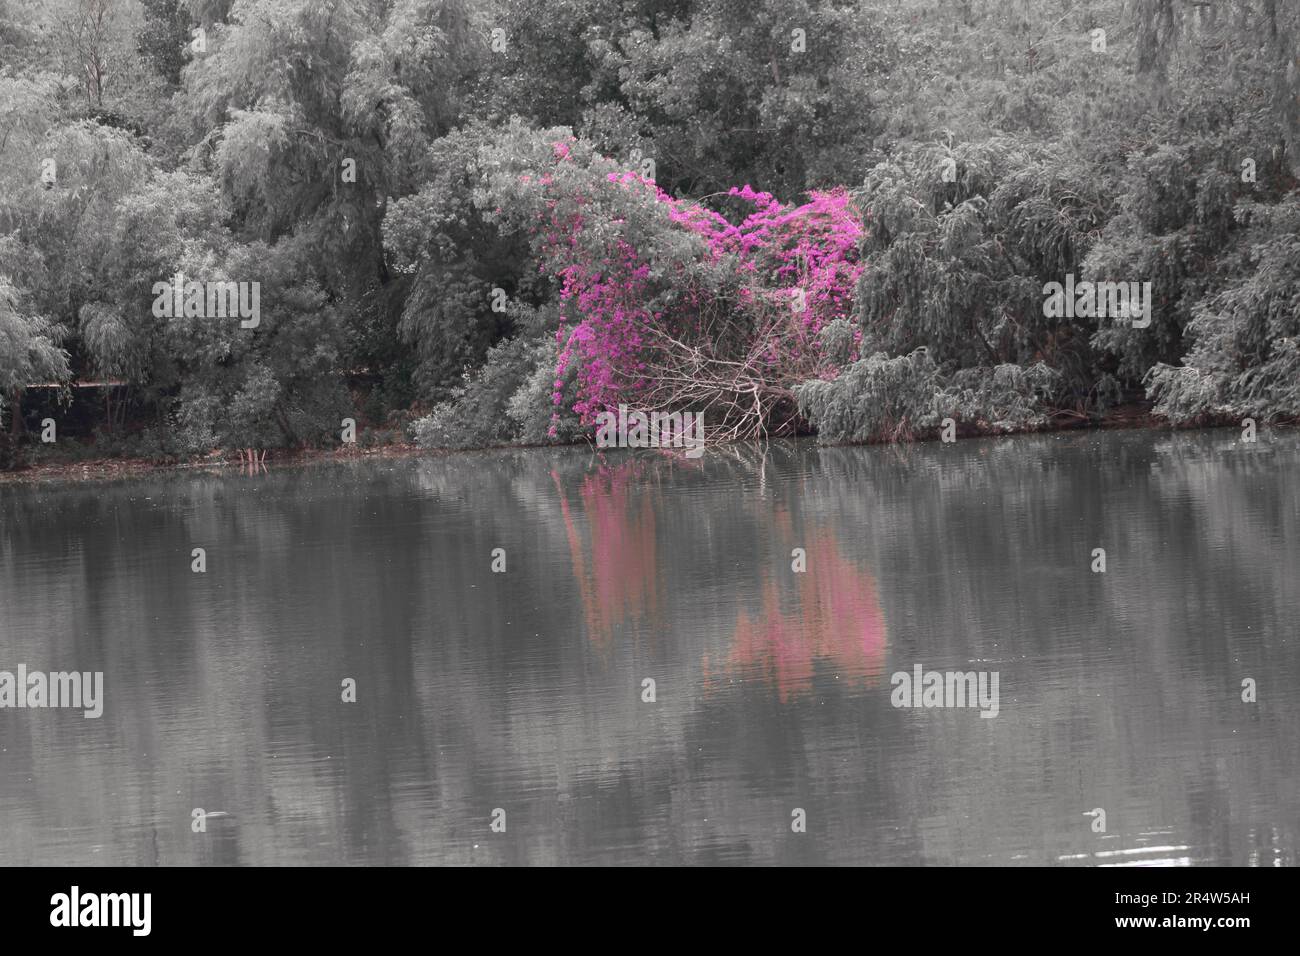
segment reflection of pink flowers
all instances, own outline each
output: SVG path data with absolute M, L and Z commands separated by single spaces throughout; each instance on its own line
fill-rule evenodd
M 848 682 L 875 685 L 883 672 L 888 633 L 873 578 L 844 555 L 833 530 L 814 530 L 807 543 L 808 562 L 816 561 L 817 573 L 798 575 L 795 595 L 784 595 L 769 572 L 764 574 L 761 609 L 755 614 L 743 607 L 739 612 L 727 668 L 743 677 L 761 676 L 775 686 L 783 702 L 811 690 L 817 665 L 824 662 Z
M 573 514 L 558 475 L 552 471 L 570 549 L 573 569 L 585 613 L 588 638 L 598 647 L 607 649 L 618 626 L 655 613 L 658 598 L 654 583 L 659 577 L 653 504 L 647 496 L 634 493 L 644 468 L 638 463 L 613 469 L 602 467 L 585 476 L 579 491 L 587 533 L 585 542 L 579 517 Z
M 765 354 L 773 366 L 811 363 L 812 375 L 834 375 L 822 358 L 818 334 L 833 319 L 850 316 L 853 293 L 862 269 L 857 250 L 864 229 L 845 189 L 809 193 L 809 201 L 793 208 L 746 184 L 728 192 L 754 208 L 738 225 L 702 205 L 672 198 L 648 178 L 630 170 L 611 172 L 599 179 L 574 179 L 575 165 L 568 142 L 556 142 L 556 170 L 539 177 L 545 208 L 534 229 L 544 249 L 544 268 L 561 281 L 561 298 L 569 321 L 558 330 L 557 381 L 576 363 L 579 396 L 573 408 L 587 424 L 601 411 L 636 401 L 638 392 L 650 386 L 644 375 L 649 330 L 704 336 L 700 313 L 715 288 L 735 288 L 734 306 L 758 314 L 780 310 L 790 321 L 751 323 L 772 338 L 755 352 Z M 697 269 L 718 270 L 719 281 L 702 284 Z

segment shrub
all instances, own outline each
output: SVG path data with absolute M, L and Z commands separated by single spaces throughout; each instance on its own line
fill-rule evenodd
M 530 338 L 520 337 L 508 340 L 490 349 L 485 364 L 479 369 L 465 374 L 462 385 L 454 391 L 452 399 L 434 406 L 428 415 L 412 423 L 410 432 L 418 445 L 431 448 L 464 448 L 547 442 L 552 415 L 549 399 L 553 388 L 555 345 L 549 335 Z M 562 416 L 565 439 L 571 440 L 576 437 L 578 426 L 576 415 Z
M 939 371 L 926 349 L 920 348 L 906 355 L 892 358 L 879 352 L 851 364 L 834 380 L 812 380 L 795 388 L 800 411 L 817 430 L 820 440 L 827 443 L 908 440 L 928 433 L 939 425 L 943 416 Z
M 1156 403 L 1154 410 L 1178 424 L 1213 418 L 1250 416 L 1274 422 L 1300 419 L 1300 195 L 1294 194 L 1278 206 L 1242 204 L 1237 217 L 1250 222 L 1251 242 L 1243 274 L 1221 291 L 1196 305 L 1187 332 L 1193 344 L 1181 367 L 1163 363 L 1153 367 L 1144 380 Z
M 947 417 L 969 430 L 1006 432 L 1037 428 L 1047 423 L 1051 403 L 1062 387 L 1060 375 L 1040 362 L 1026 369 L 1011 364 L 964 369 L 947 375 L 937 366 L 924 347 L 894 359 L 880 352 L 851 364 L 836 379 L 808 381 L 796 388 L 800 411 L 818 431 L 819 440 L 825 443 L 894 441 L 931 437 Z

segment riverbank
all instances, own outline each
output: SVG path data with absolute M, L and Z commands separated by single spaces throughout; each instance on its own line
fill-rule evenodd
M 165 471 L 226 472 L 233 470 L 254 473 L 275 466 L 306 464 L 325 461 L 345 461 L 380 458 L 401 458 L 434 454 L 437 450 L 425 449 L 410 443 L 401 442 L 364 448 L 349 447 L 340 449 L 269 449 L 258 465 L 250 465 L 234 450 L 217 450 L 206 456 L 176 461 L 162 461 L 140 458 L 90 458 L 76 461 L 40 462 L 18 469 L 0 471 L 0 485 L 65 481 L 111 480 Z
M 16 469 L 0 470 L 0 484 L 30 484 L 61 481 L 91 481 L 119 479 L 163 471 L 184 470 L 203 472 L 239 471 L 253 474 L 270 467 L 381 458 L 437 457 L 463 451 L 489 450 L 490 446 L 472 449 L 444 449 L 423 447 L 407 441 L 395 441 L 364 446 L 350 445 L 339 448 L 268 449 L 257 465 L 249 465 L 238 449 L 218 449 L 207 455 L 183 460 L 163 460 L 123 457 L 93 457 L 93 449 L 86 447 L 87 458 L 40 461 Z M 1046 433 L 1059 431 L 1130 429 L 1168 430 L 1172 427 L 1164 418 L 1153 414 L 1147 404 L 1136 403 L 1113 408 L 1098 422 L 1078 417 L 1058 416 L 1047 426 L 1015 432 L 1002 432 L 985 429 L 961 430 L 960 439 L 1007 436 L 1028 431 Z M 1216 427 L 1236 423 L 1223 421 L 1203 422 L 1199 427 Z

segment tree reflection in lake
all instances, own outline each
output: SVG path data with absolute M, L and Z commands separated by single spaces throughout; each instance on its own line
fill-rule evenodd
M 823 449 L 806 442 L 710 449 L 698 462 L 651 453 L 596 455 L 585 449 L 511 451 L 275 469 L 264 475 L 161 475 L 121 482 L 0 488 L 0 667 L 105 672 L 105 715 L 0 709 L 0 857 L 11 862 L 180 864 L 526 862 L 1192 863 L 1294 864 L 1300 840 L 1300 701 L 1288 690 L 1300 681 L 1300 492 L 1298 440 L 1283 433 L 1244 447 L 1231 431 L 1171 435 L 1136 432 L 1045 436 L 901 447 Z M 893 709 L 888 675 L 917 665 L 942 670 L 989 668 L 1001 673 L 1001 712 Z M 1108 832 L 1092 833 L 1084 810 L 1107 808 Z M 1107 548 L 1107 574 L 1087 570 L 1093 548 Z M 191 811 L 226 812 L 193 834 Z M 207 574 L 191 572 L 192 548 L 207 549 Z M 1244 677 L 1258 681 L 1258 703 L 1239 699 Z M 807 811 L 808 833 L 791 832 L 792 809 Z M 488 829 L 496 807 L 508 812 L 507 833 Z M 342 679 L 356 679 L 357 703 L 341 701 Z M 792 548 L 806 549 L 807 572 L 792 571 Z M 507 552 L 507 573 L 490 570 L 496 548 Z M 644 680 L 655 680 L 656 702 L 641 702 Z

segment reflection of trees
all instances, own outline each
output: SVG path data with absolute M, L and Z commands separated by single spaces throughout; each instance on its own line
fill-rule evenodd
M 733 638 L 726 657 L 726 670 L 769 679 L 783 698 L 808 689 L 818 663 L 843 672 L 847 680 L 860 683 L 880 673 L 885 645 L 884 623 L 873 579 L 845 557 L 830 526 L 810 531 L 806 540 L 793 535 L 790 512 L 780 505 L 773 516 L 764 509 L 745 515 L 746 523 L 773 522 L 782 540 L 776 553 L 785 555 L 797 544 L 805 549 L 812 572 L 782 575 L 791 586 L 783 589 L 771 566 L 761 569 L 761 612 L 752 616 L 749 605 L 753 582 L 743 578 L 731 581 L 725 568 L 715 568 L 712 584 L 727 584 L 725 591 L 737 600 Z M 580 513 L 574 514 L 559 475 L 553 471 L 572 566 L 590 641 L 607 650 L 616 626 L 650 620 L 662 626 L 658 605 L 658 587 L 665 586 L 669 593 L 689 593 L 693 584 L 681 570 L 658 561 L 656 511 L 671 507 L 657 490 L 661 475 L 651 473 L 663 460 L 636 458 L 611 466 L 602 463 L 581 477 L 579 488 Z
M 590 639 L 599 647 L 608 647 L 614 625 L 639 618 L 655 611 L 657 586 L 662 577 L 656 558 L 656 536 L 655 515 L 649 495 L 639 492 L 638 479 L 644 479 L 644 466 L 635 460 L 612 469 L 602 465 L 582 479 L 580 495 L 590 537 L 585 547 L 558 475 L 552 471 L 563 516 L 574 577 L 578 584 Z
M 885 624 L 876 596 L 874 580 L 842 555 L 833 530 L 824 527 L 813 532 L 804 546 L 810 571 L 796 575 L 798 599 L 788 611 L 783 607 L 776 578 L 765 568 L 761 588 L 761 612 L 753 617 L 745 608 L 739 612 L 728 668 L 747 675 L 760 674 L 778 688 L 781 701 L 811 688 L 815 665 L 821 661 L 841 672 L 850 682 L 874 683 L 882 668 L 886 639 Z
M 530 862 L 750 860 L 756 862 L 1033 862 L 1133 845 L 1142 832 L 1198 861 L 1297 863 L 1300 807 L 1294 624 L 1300 604 L 1300 486 L 1288 479 L 1300 460 L 1294 438 L 1244 449 L 1231 431 L 1199 435 L 1085 434 L 863 449 L 795 443 L 711 450 L 698 464 L 652 454 L 594 456 L 585 449 L 516 451 L 275 470 L 263 477 L 181 475 L 82 486 L 0 489 L 0 662 L 105 671 L 110 704 L 101 722 L 0 713 L 0 859 L 72 863 L 98 845 L 106 862 Z M 941 670 L 979 660 L 1002 671 L 1002 714 L 995 720 L 893 711 L 882 675 L 918 662 Z M 188 831 L 192 806 L 232 812 L 204 843 Z M 493 806 L 509 808 L 510 839 L 484 840 Z M 1081 810 L 1107 807 L 1109 839 L 1094 841 Z M 1262 703 L 1250 710 L 1238 702 L 1240 675 L 1259 679 Z M 809 809 L 807 841 L 788 837 L 790 807 Z M 190 547 L 209 547 L 209 575 L 189 574 Z M 357 677 L 360 704 L 339 705 L 339 679 Z M 1108 548 L 1107 576 L 1085 571 L 1091 547 Z M 642 678 L 657 678 L 659 703 L 643 706 L 637 693 Z M 491 548 L 508 549 L 510 573 L 489 573 Z M 789 571 L 793 546 L 808 550 L 808 572 Z

